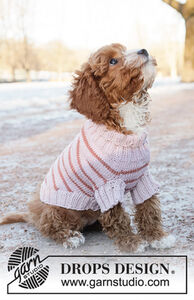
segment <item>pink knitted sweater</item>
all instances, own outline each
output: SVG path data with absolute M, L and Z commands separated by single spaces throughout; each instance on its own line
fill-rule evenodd
M 98 125 L 89 120 L 87 120 L 79 133 L 71 143 L 64 150 L 52 165 L 41 186 L 40 197 L 41 201 L 50 204 L 76 210 L 97 210 L 106 211 L 124 200 L 124 193 L 130 191 L 134 203 L 138 204 L 142 203 L 158 191 L 158 184 L 154 182 L 149 173 L 148 168 L 150 157 L 150 153 L 147 138 L 147 132 L 140 137 L 136 135 L 125 135 L 109 130 L 103 125 Z

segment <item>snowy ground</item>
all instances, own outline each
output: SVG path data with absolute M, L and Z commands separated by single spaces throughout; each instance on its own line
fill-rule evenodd
M 67 100 L 66 102 L 69 84 L 59 83 L 38 82 L 28 84 L 24 83 L 2 84 L 0 86 L 0 143 L 16 140 L 26 137 L 32 136 L 52 128 L 57 124 L 80 117 L 81 116 L 77 113 L 66 109 L 68 105 L 67 106 Z M 9 134 L 2 134 L 6 131 Z
M 59 153 L 71 140 L 79 130 L 83 121 L 77 113 L 65 110 L 68 86 L 61 83 L 39 83 L 23 84 L 0 84 L 0 172 L 1 176 L 0 185 L 0 214 L 3 215 L 11 211 L 17 211 L 26 209 L 26 203 L 36 189 L 37 184 L 41 181 L 51 164 Z M 191 262 L 193 258 L 193 244 L 194 238 L 192 234 L 192 211 L 194 187 L 193 183 L 194 177 L 194 131 L 193 127 L 194 103 L 194 84 L 183 84 L 175 82 L 166 82 L 162 84 L 157 82 L 151 93 L 153 98 L 152 107 L 152 122 L 150 128 L 150 137 L 152 157 L 151 169 L 152 173 L 162 186 L 160 195 L 163 214 L 163 221 L 165 229 L 177 236 L 176 247 L 169 250 L 156 251 L 148 249 L 145 254 L 188 254 Z M 37 230 L 27 224 L 21 223 L 19 224 L 4 225 L 0 227 L 0 263 L 7 263 L 8 255 L 17 247 L 23 245 L 36 247 L 46 254 L 116 254 L 120 253 L 110 240 L 101 232 L 94 228 L 89 229 L 85 232 L 86 242 L 80 249 L 68 250 L 49 239 L 42 237 Z M 130 198 L 127 202 L 129 212 L 132 213 Z

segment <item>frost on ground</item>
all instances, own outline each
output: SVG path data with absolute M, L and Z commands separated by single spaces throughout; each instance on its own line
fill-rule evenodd
M 64 84 L 35 83 L 29 84 L 0 85 L 0 172 L 1 176 L 0 187 L 0 212 L 2 216 L 9 212 L 26 210 L 26 204 L 56 157 L 78 132 L 83 121 L 79 114 L 65 110 L 67 88 Z M 156 250 L 148 248 L 144 254 L 184 254 L 189 255 L 190 262 L 193 258 L 193 244 L 194 238 L 192 234 L 193 227 L 192 218 L 193 211 L 194 177 L 194 129 L 193 125 L 194 105 L 194 84 L 186 84 L 175 83 L 166 85 L 156 85 L 152 90 L 152 122 L 150 126 L 151 161 L 151 172 L 161 185 L 160 194 L 163 222 L 166 231 L 170 232 L 177 237 L 176 247 L 166 250 Z M 11 252 L 16 248 L 22 245 L 36 247 L 46 254 L 120 254 L 120 252 L 106 236 L 95 227 L 88 228 L 84 233 L 86 240 L 85 244 L 76 249 L 66 249 L 62 246 L 47 238 L 42 237 L 36 229 L 25 223 L 19 223 L 0 226 L 0 263 L 6 263 Z M 126 209 L 132 216 L 133 212 L 130 196 L 126 201 Z

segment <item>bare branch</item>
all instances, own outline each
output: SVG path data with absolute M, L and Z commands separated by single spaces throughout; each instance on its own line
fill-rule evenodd
M 180 13 L 182 14 L 184 4 L 181 3 L 175 0 L 161 0 L 176 10 Z

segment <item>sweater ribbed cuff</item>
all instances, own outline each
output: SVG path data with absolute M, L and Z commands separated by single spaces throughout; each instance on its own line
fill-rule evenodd
M 104 185 L 102 185 L 99 189 L 95 191 L 95 198 L 99 206 L 100 206 L 101 212 L 104 212 L 108 210 L 116 205 L 120 202 L 121 204 L 124 200 L 125 184 L 122 180 L 118 179 L 117 180 L 113 180 L 109 181 Z
M 135 205 L 143 203 L 146 200 L 150 198 L 155 194 L 159 192 L 159 184 L 153 180 L 153 179 L 150 175 L 148 170 L 139 180 L 137 185 L 131 190 L 131 196 L 133 201 Z

